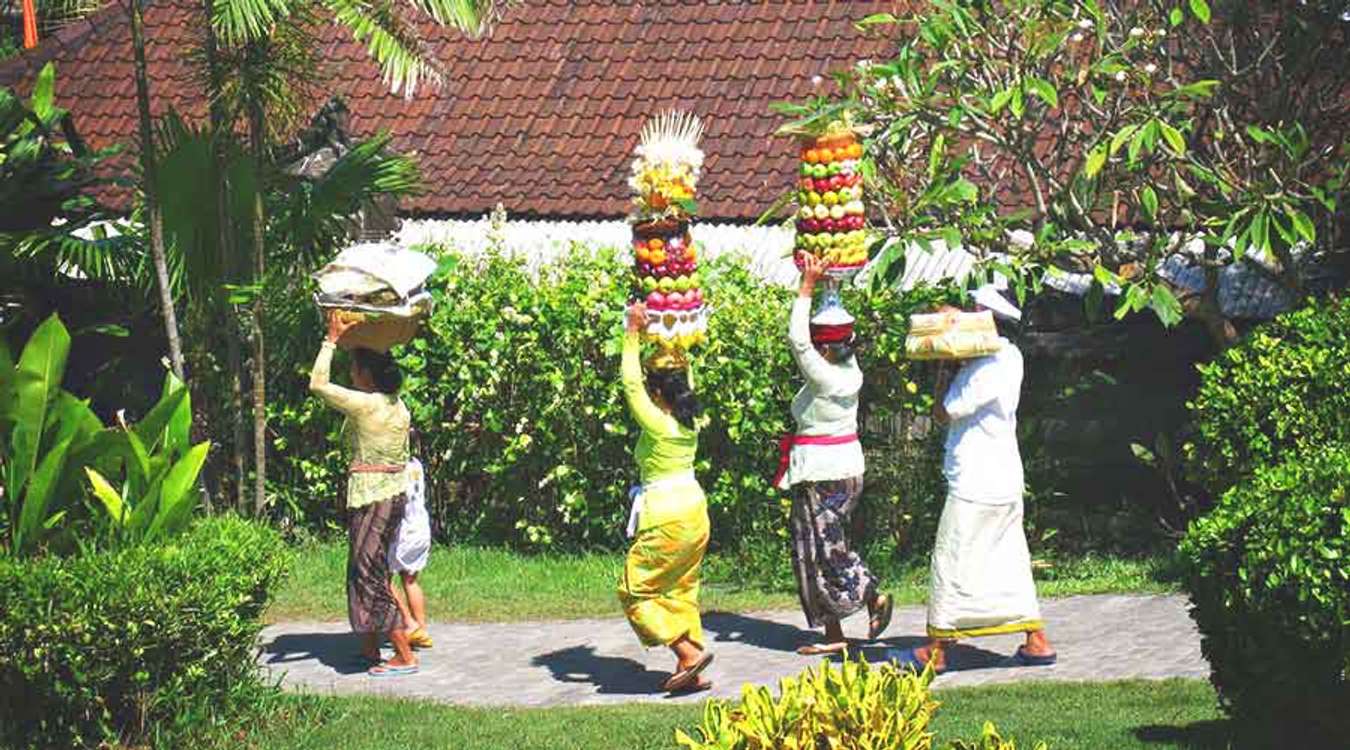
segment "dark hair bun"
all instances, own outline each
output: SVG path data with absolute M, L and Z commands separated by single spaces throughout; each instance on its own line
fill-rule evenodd
M 702 412 L 701 404 L 690 386 L 687 372 L 683 370 L 663 369 L 651 371 L 648 377 L 649 383 L 669 407 L 677 422 L 688 429 L 694 429 L 697 419 Z
M 357 348 L 352 351 L 353 358 L 359 368 L 368 374 L 379 392 L 391 395 L 397 394 L 401 388 L 403 376 L 396 362 L 390 354 L 365 348 Z

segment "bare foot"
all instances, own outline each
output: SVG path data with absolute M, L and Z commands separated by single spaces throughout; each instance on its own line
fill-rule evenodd
M 798 654 L 806 656 L 841 653 L 847 650 L 848 644 L 847 640 L 839 640 L 801 646 L 797 650 Z
M 914 649 L 914 654 L 917 659 L 927 665 L 931 665 L 935 672 L 942 672 L 946 670 L 945 654 L 943 649 L 930 646 L 922 646 Z

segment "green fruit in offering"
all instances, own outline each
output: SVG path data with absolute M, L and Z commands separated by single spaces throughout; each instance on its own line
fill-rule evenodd
M 839 163 L 835 162 L 827 165 L 826 172 L 826 176 L 833 176 L 839 174 L 842 168 Z
M 675 289 L 680 292 L 687 292 L 691 287 L 691 283 L 688 276 L 680 276 L 675 283 Z
M 669 277 L 664 277 L 658 283 L 658 287 L 661 292 L 667 294 L 675 289 L 675 280 Z
M 658 282 L 654 277 L 648 276 L 641 279 L 642 288 L 646 293 L 650 293 L 654 291 L 658 288 Z
M 800 169 L 800 173 L 804 176 L 811 176 L 814 172 L 814 165 L 803 163 Z
M 822 163 L 813 165 L 813 172 L 811 176 L 817 178 L 822 178 L 828 175 L 828 167 Z
M 828 191 L 823 196 L 823 203 L 828 206 L 833 206 L 837 204 L 839 200 L 839 197 L 837 193 L 833 191 Z
M 806 193 L 806 199 L 805 201 L 807 205 L 814 206 L 819 205 L 822 201 L 822 196 L 818 193 L 814 191 L 810 191 Z
M 690 279 L 691 288 L 701 288 L 702 282 L 701 273 L 696 271 L 690 275 L 689 279 Z

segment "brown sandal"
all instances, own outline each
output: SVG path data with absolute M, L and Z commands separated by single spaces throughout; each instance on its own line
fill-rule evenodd
M 713 654 L 705 651 L 696 663 L 688 668 L 679 671 L 674 674 L 663 683 L 662 689 L 669 693 L 679 693 L 687 691 L 690 687 L 698 684 L 698 677 L 713 660 Z

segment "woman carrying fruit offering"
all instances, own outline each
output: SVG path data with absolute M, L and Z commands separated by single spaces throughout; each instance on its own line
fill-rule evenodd
M 814 255 L 802 253 L 802 282 L 790 314 L 788 338 L 793 355 L 806 382 L 791 403 L 798 433 L 782 438 L 780 470 L 773 484 L 781 489 L 796 488 L 791 514 L 793 566 L 801 604 L 810 627 L 824 627 L 825 643 L 799 648 L 803 655 L 841 652 L 848 646 L 840 622 L 866 606 L 869 612 L 868 640 L 875 640 L 889 626 L 893 609 L 892 598 L 879 592 L 878 581 L 849 542 L 847 530 L 863 490 L 864 456 L 857 434 L 858 396 L 864 380 L 854 352 L 857 345 L 852 318 L 839 304 L 828 305 L 813 319 L 809 316 L 815 287 L 825 270 L 825 261 Z
M 645 378 L 640 359 L 640 336 L 647 323 L 647 308 L 640 301 L 628 307 L 621 368 L 622 385 L 629 408 L 642 430 L 635 451 L 642 483 L 636 490 L 628 535 L 637 535 L 628 553 L 617 591 L 630 624 L 645 647 L 669 646 L 677 659 L 675 673 L 661 685 L 670 694 L 706 690 L 712 683 L 701 675 L 714 658 L 705 648 L 698 600 L 700 567 L 710 535 L 705 496 L 694 474 L 701 410 L 682 357 L 664 354 L 651 361 Z
M 331 362 L 336 344 L 357 322 L 337 312 L 328 312 L 328 332 L 311 371 L 310 390 L 347 417 L 343 430 L 350 444 L 352 457 L 347 492 L 349 550 L 347 572 L 347 598 L 351 630 L 364 636 L 361 657 L 370 664 L 368 672 L 373 678 L 415 674 L 419 668 L 409 642 L 409 634 L 390 585 L 389 549 L 398 532 L 405 508 L 408 488 L 410 413 L 398 395 L 403 377 L 389 354 L 365 349 L 353 349 L 350 373 L 352 388 L 341 387 L 330 381 Z M 379 644 L 383 635 L 394 645 L 395 657 L 382 663 Z

